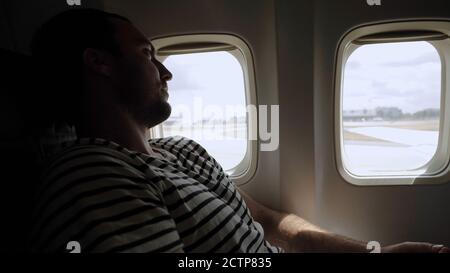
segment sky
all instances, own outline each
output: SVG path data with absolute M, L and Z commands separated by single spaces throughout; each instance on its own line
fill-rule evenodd
M 378 107 L 398 107 L 405 113 L 413 113 L 428 108 L 439 108 L 441 92 L 441 63 L 439 55 L 434 46 L 427 42 L 402 42 L 361 46 L 352 53 L 347 62 L 344 69 L 343 88 L 343 110 L 374 109 Z
M 439 108 L 441 92 L 441 63 L 439 55 L 434 46 L 427 42 L 403 42 L 361 46 L 352 53 L 344 67 L 343 88 L 343 105 L 344 111 L 349 110 L 374 109 L 378 107 L 398 107 L 405 113 L 413 113 L 428 108 Z M 245 89 L 243 72 L 240 64 L 234 56 L 227 52 L 211 52 L 169 56 L 163 63 L 172 73 L 174 78 L 168 82 L 170 95 L 169 100 L 176 114 L 177 105 L 185 105 L 193 110 L 195 100 L 201 98 L 202 112 L 209 105 L 227 105 L 232 107 L 245 105 Z M 222 108 L 226 119 L 233 116 L 233 112 Z M 194 121 L 200 119 L 199 115 L 191 114 Z M 238 115 L 245 115 L 242 109 Z
M 174 110 L 180 105 L 185 105 L 190 108 L 193 108 L 195 101 L 201 100 L 202 110 L 206 112 L 208 111 L 207 107 L 212 105 L 219 106 L 227 105 L 229 108 L 221 108 L 226 119 L 234 115 L 231 109 L 244 107 L 243 111 L 238 111 L 240 116 L 245 116 L 245 92 L 244 75 L 240 64 L 234 56 L 227 52 L 221 52 L 197 53 L 190 54 L 174 55 L 169 57 L 162 63 L 173 73 L 173 79 L 168 82 L 169 92 L 169 102 Z M 193 113 L 191 118 L 195 121 L 202 117 Z M 176 110 L 171 113 L 176 114 Z

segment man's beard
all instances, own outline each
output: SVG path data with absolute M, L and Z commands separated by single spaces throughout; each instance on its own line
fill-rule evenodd
M 151 128 L 163 122 L 169 118 L 171 113 L 171 105 L 166 101 L 160 101 L 157 103 L 152 107 L 147 109 L 142 109 L 144 110 L 144 114 L 143 118 L 145 123 L 148 128 Z
M 166 101 L 161 100 L 149 105 L 138 107 L 133 108 L 135 109 L 130 109 L 130 111 L 133 115 L 135 119 L 139 121 L 139 123 L 144 124 L 147 128 L 151 128 L 163 122 L 168 119 L 171 113 L 171 108 L 170 104 Z
M 138 91 L 134 92 L 128 89 L 126 92 L 121 93 L 120 100 L 121 103 L 138 123 L 143 125 L 147 127 L 147 128 L 151 128 L 163 122 L 168 119 L 171 113 L 171 106 L 166 99 L 162 98 L 161 96 L 157 96 L 150 98 Z

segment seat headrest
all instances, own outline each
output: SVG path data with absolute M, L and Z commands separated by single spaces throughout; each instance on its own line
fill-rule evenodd
M 52 155 L 57 148 L 63 142 L 76 139 L 76 134 L 73 127 L 63 124 L 56 125 L 46 121 L 46 116 L 42 114 L 43 95 L 41 96 L 45 86 L 40 80 L 36 72 L 39 68 L 34 63 L 32 57 L 0 48 L 0 125 L 0 146 L 8 146 L 23 145 L 24 140 L 25 141 L 37 143 L 40 153 L 39 157 L 43 160 Z

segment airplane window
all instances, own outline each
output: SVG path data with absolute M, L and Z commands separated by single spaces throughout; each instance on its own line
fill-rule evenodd
M 220 163 L 225 170 L 234 169 L 244 158 L 247 151 L 247 126 L 246 95 L 243 70 L 238 60 L 231 54 L 225 51 L 172 55 L 165 59 L 163 63 L 174 75 L 172 80 L 168 82 L 169 90 L 169 102 L 172 107 L 172 113 L 168 120 L 163 123 L 162 132 L 163 137 L 169 136 L 182 135 L 198 142 Z
M 370 44 L 358 46 L 348 58 L 343 71 L 341 121 L 343 148 L 343 162 L 347 170 L 351 173 L 358 176 L 371 176 L 395 174 L 410 174 L 416 171 L 426 169 L 434 160 L 439 144 L 441 110 L 441 77 L 442 65 L 439 53 L 431 43 L 424 41 L 405 42 Z

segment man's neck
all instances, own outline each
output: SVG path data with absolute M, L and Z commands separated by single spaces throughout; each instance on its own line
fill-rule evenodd
M 149 129 L 145 126 L 138 124 L 129 113 L 124 111 L 121 109 L 109 109 L 105 111 L 97 111 L 95 115 L 89 114 L 84 114 L 81 123 L 77 127 L 77 133 L 78 137 L 93 137 L 100 138 L 112 141 L 128 149 L 151 155 L 154 153 L 148 142 L 148 137 Z M 106 109 L 98 109 L 102 110 Z

